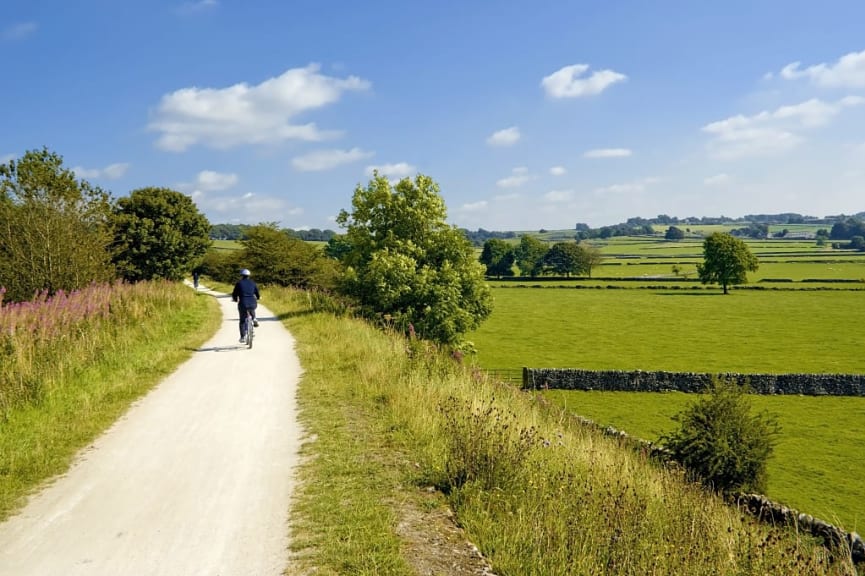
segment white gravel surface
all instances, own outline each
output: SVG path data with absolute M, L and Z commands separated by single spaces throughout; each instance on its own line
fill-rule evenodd
M 70 470 L 32 498 L 19 514 L 0 525 L 0 575 L 5 576 L 229 576 L 244 575 L 265 576 L 282 574 L 288 561 L 288 511 L 301 432 L 296 420 L 295 389 L 301 370 L 290 333 L 265 308 L 259 306 L 260 325 L 251 351 L 238 343 L 237 309 L 227 296 L 219 296 L 224 322 L 216 335 L 175 372 L 139 402 L 107 432 L 80 454 Z

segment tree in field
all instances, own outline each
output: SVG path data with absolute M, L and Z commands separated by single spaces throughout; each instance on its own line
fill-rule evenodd
M 544 258 L 548 249 L 547 244 L 533 236 L 523 235 L 520 239 L 520 245 L 515 249 L 516 264 L 519 269 L 522 276 L 528 276 L 535 277 L 543 272 Z
M 201 262 L 211 242 L 209 236 L 211 227 L 205 216 L 200 213 L 190 197 L 179 192 L 166 188 L 148 187 L 132 191 L 129 196 L 118 199 L 115 205 L 113 218 L 114 234 L 114 261 L 121 276 L 132 282 L 157 278 L 180 280 Z
M 571 274 L 578 275 L 591 275 L 591 269 L 597 262 L 597 251 L 592 247 L 574 242 L 558 242 L 549 248 L 544 257 L 544 266 L 556 274 L 570 276 Z
M 750 251 L 745 242 L 726 233 L 720 233 L 716 232 L 707 237 L 704 243 L 704 262 L 697 265 L 698 276 L 703 284 L 714 283 L 722 285 L 724 294 L 728 294 L 728 286 L 747 283 L 747 272 L 758 270 L 758 260 Z
M 484 244 L 480 260 L 481 264 L 486 265 L 486 272 L 487 276 L 495 276 L 500 278 L 504 276 L 514 276 L 513 266 L 515 261 L 514 246 L 503 239 L 496 238 L 492 238 L 487 240 Z
M 244 268 L 248 268 L 258 283 L 305 288 L 317 287 L 329 289 L 335 287 L 338 264 L 313 245 L 306 242 L 279 229 L 275 223 L 266 223 L 246 228 L 246 239 L 240 241 L 243 247 L 238 258 Z M 235 268 L 234 277 L 238 273 Z
M 109 225 L 111 206 L 108 193 L 77 178 L 72 171 L 63 167 L 62 157 L 45 148 L 26 152 L 20 160 L 12 160 L 0 167 L 0 286 L 7 288 L 5 299 L 12 301 L 29 300 L 38 291 L 54 292 L 82 288 L 90 283 L 110 280 L 115 276 L 110 260 L 111 235 Z
M 661 442 L 670 450 L 674 459 L 684 465 L 694 477 L 707 486 L 722 493 L 732 493 L 740 491 L 763 493 L 765 488 L 767 462 L 772 454 L 779 428 L 775 420 L 765 414 L 752 414 L 749 399 L 744 389 L 733 383 L 720 381 L 714 383 L 709 394 L 674 418 L 680 425 L 678 430 L 662 438 Z
M 685 232 L 679 228 L 675 226 L 670 226 L 667 230 L 665 234 L 665 239 L 674 241 L 684 239 L 685 237 Z
M 341 290 L 358 301 L 366 315 L 392 321 L 400 329 L 408 331 L 410 323 L 420 337 L 448 344 L 457 344 L 462 335 L 478 326 L 491 313 L 492 299 L 484 278 L 484 268 L 476 259 L 470 242 L 459 229 L 446 223 L 446 208 L 437 184 L 432 178 L 419 174 L 413 179 L 405 178 L 394 185 L 384 176 L 376 173 L 366 186 L 357 185 L 353 197 L 351 211 L 341 210 L 336 222 L 346 229 L 345 241 L 349 247 L 340 258 L 347 268 Z

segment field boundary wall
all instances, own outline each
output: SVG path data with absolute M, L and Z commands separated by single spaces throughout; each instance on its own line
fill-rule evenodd
M 865 396 L 865 374 L 749 374 L 731 373 L 721 374 L 656 371 L 603 371 L 576 369 L 523 368 L 522 388 L 527 389 L 551 389 L 650 392 L 678 391 L 688 393 L 699 393 L 708 388 L 714 379 L 718 378 L 750 386 L 754 393 L 768 395 L 802 395 Z

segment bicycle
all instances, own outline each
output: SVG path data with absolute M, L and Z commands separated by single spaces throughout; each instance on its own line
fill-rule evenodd
M 245 343 L 247 348 L 251 349 L 253 345 L 254 335 L 254 327 L 255 323 L 250 310 L 246 310 L 245 327 Z

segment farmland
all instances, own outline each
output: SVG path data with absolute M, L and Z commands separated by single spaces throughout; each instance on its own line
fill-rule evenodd
M 515 370 L 523 367 L 764 373 L 864 373 L 865 362 L 857 332 L 865 317 L 865 254 L 818 245 L 812 240 L 748 240 L 749 247 L 761 262 L 758 272 L 749 274 L 749 283 L 723 296 L 718 288 L 698 283 L 695 266 L 702 261 L 702 243 L 698 237 L 670 243 L 659 237 L 625 237 L 591 241 L 605 257 L 589 279 L 516 278 L 490 281 L 495 301 L 493 314 L 480 328 L 466 336 L 478 350 L 475 360 L 481 368 Z M 865 421 L 865 398 L 755 397 L 755 409 L 768 411 L 777 417 L 783 430 L 774 457 L 769 464 L 768 496 L 856 531 L 865 526 L 865 510 L 861 480 L 865 473 L 861 450 L 861 423 Z M 685 394 L 617 393 L 549 391 L 545 394 L 578 414 L 652 441 L 676 426 L 670 417 L 695 399 Z

